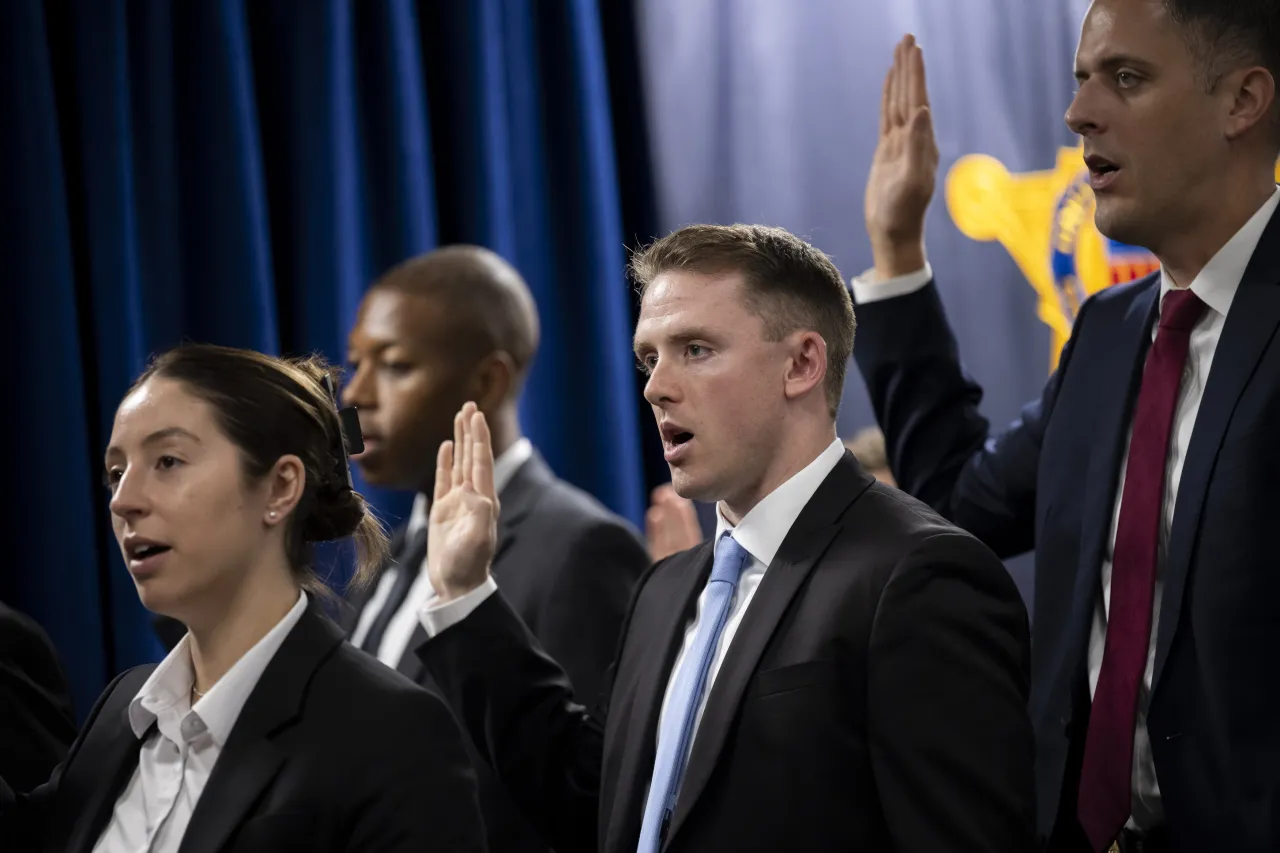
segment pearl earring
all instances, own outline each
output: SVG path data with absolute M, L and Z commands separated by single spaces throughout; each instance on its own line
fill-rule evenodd
M 275 520 L 277 516 L 277 512 L 273 510 L 274 511 L 269 511 L 268 516 L 268 518 L 274 521 Z

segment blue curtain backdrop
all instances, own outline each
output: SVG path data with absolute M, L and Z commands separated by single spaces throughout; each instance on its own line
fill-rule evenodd
M 653 236 L 630 8 L 588 0 L 369 0 L 211 0 L 137 3 L 120 0 L 11 0 L 0 5 L 0 176 L 8 317 L 18 329 L 7 378 L 5 438 L 11 462 L 0 597 L 46 625 L 62 655 L 82 714 L 111 674 L 161 653 L 113 542 L 99 471 L 115 405 L 151 354 L 189 338 L 286 354 L 317 350 L 338 361 L 359 300 L 368 283 L 393 263 L 441 244 L 465 241 L 489 246 L 513 262 L 527 278 L 540 307 L 544 340 L 523 401 L 523 425 L 555 470 L 636 523 L 642 519 L 646 487 L 658 469 L 641 443 L 657 444 L 639 406 L 629 344 L 635 302 L 624 277 L 625 247 Z M 371 494 L 392 522 L 407 510 L 408 496 Z M 611 108 L 611 88 L 626 114 Z

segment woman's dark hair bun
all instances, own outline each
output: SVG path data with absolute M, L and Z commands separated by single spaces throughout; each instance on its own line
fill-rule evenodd
M 187 344 L 158 356 L 136 382 L 134 388 L 157 376 L 179 381 L 212 407 L 222 431 L 242 452 L 245 476 L 253 483 L 266 475 L 284 454 L 298 456 L 306 470 L 306 489 L 287 526 L 286 556 L 298 580 L 307 589 L 323 593 L 325 585 L 314 573 L 314 554 L 310 544 L 353 537 L 356 550 L 356 570 L 351 582 L 356 587 L 366 586 L 387 558 L 387 535 L 382 523 L 373 515 L 363 498 L 351 488 L 349 466 L 335 392 L 338 371 L 318 356 L 282 359 L 256 352 L 202 344 Z
M 325 484 L 316 489 L 313 506 L 305 513 L 301 533 L 305 542 L 325 542 L 343 539 L 353 535 L 359 527 L 367 512 L 366 503 L 361 496 L 343 483 L 339 488 Z

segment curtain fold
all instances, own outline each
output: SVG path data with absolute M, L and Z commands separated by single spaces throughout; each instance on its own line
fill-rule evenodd
M 82 714 L 110 675 L 161 653 L 113 541 L 99 469 L 116 404 L 153 353 L 188 339 L 285 354 L 319 352 L 340 363 L 359 300 L 370 282 L 391 265 L 444 243 L 475 242 L 501 253 L 525 275 L 539 304 L 544 338 L 521 407 L 523 426 L 556 471 L 634 522 L 641 522 L 647 484 L 640 445 L 643 424 L 629 352 L 633 298 L 625 277 L 625 246 L 654 236 L 630 234 L 646 160 L 627 179 L 627 211 L 620 198 L 616 133 L 644 116 L 613 114 L 610 88 L 635 56 L 629 28 L 603 27 L 595 0 L 469 0 L 457 2 L 286 0 L 129 3 L 124 0 L 13 0 L 0 11 L 3 143 L 4 227 L 19 345 L 8 424 L 24 509 L 4 521 L 13 559 L 0 574 L 0 597 L 43 622 L 63 655 Z M 371 500 L 391 523 L 406 514 L 412 496 L 370 490 Z M 339 560 L 333 577 L 345 581 L 347 567 Z

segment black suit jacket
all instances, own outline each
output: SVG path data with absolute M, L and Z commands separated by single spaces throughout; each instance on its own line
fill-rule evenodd
M 484 851 L 474 773 L 467 760 L 458 726 L 440 699 L 346 645 L 339 628 L 322 615 L 314 601 L 275 655 L 244 706 L 192 816 L 180 853 L 230 853 L 311 851 Z M 102 695 L 66 759 L 47 784 L 16 801 L 0 783 L 0 834 L 5 850 L 89 853 L 109 821 L 116 801 L 136 768 L 141 744 L 129 725 L 128 706 L 155 666 L 134 668 L 117 677 Z
M 1037 740 L 1040 832 L 1048 837 L 1059 809 L 1072 816 L 1079 769 L 1068 758 L 1073 739 L 1082 739 L 1088 710 L 1086 651 L 1127 431 L 1158 306 L 1159 275 L 1101 292 L 1084 304 L 1062 357 L 1040 400 L 1024 408 L 1021 419 L 990 444 L 988 424 L 977 411 L 982 390 L 960 369 L 955 342 L 933 284 L 913 295 L 860 306 L 858 360 L 887 441 L 892 468 L 900 484 L 1005 555 L 1036 548 L 1032 711 Z M 1164 585 L 1148 726 L 1169 829 L 1178 850 L 1280 850 L 1280 688 L 1268 673 L 1280 653 L 1280 570 L 1274 538 L 1280 476 L 1280 216 L 1271 220 L 1236 294 L 1217 347 L 1184 465 L 1163 570 Z
M 502 492 L 497 548 L 491 572 L 505 597 L 539 641 L 564 667 L 578 695 L 596 700 L 614 652 L 634 584 L 650 564 L 644 543 L 631 527 L 584 492 L 557 478 L 536 452 L 514 474 Z M 547 847 L 477 752 L 472 753 L 479 770 L 482 808 L 488 831 L 489 848 L 496 853 L 534 853 Z M 413 650 L 426 641 L 426 633 L 419 625 L 398 667 L 402 674 L 430 688 L 433 682 Z M 352 602 L 343 625 L 352 632 L 373 587 Z M 425 556 L 425 551 L 400 555 L 404 564 L 416 567 Z M 393 541 L 393 553 L 404 551 L 403 527 Z
M 715 679 L 695 739 L 665 845 L 669 851 L 1026 851 L 1033 840 L 1032 741 L 1026 710 L 1029 644 L 1026 613 L 1013 582 L 992 552 L 915 500 L 873 481 L 847 452 L 799 516 L 762 579 Z M 637 589 L 612 674 L 607 706 L 590 715 L 576 702 L 559 666 L 542 651 L 500 592 L 419 651 L 466 728 L 559 852 L 634 852 L 654 759 L 658 717 L 675 657 L 710 571 L 714 546 L 705 544 L 657 563 Z
M 18 791 L 28 791 L 45 781 L 58 763 L 62 761 L 76 735 L 76 727 L 66 679 L 51 642 L 41 627 L 28 617 L 0 603 L 0 776 Z

